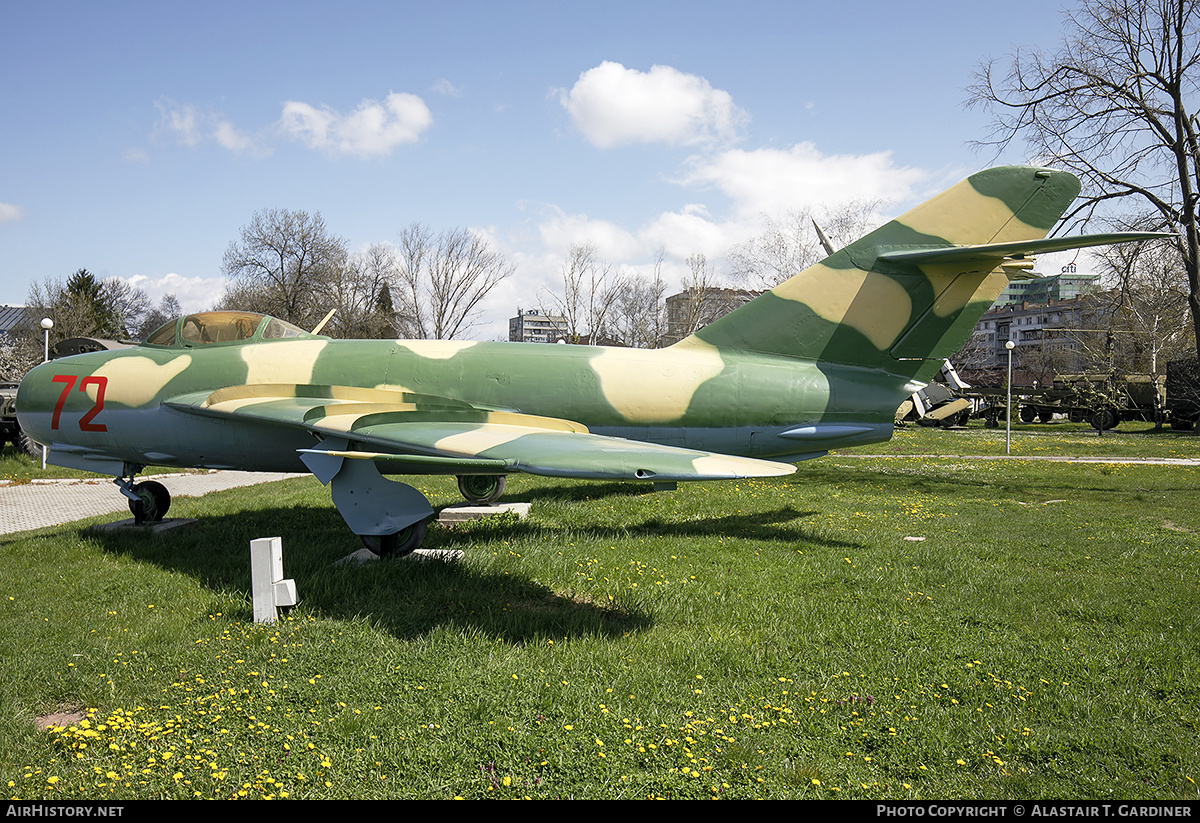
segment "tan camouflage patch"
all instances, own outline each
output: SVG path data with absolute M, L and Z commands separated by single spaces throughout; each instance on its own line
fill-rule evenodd
M 833 269 L 817 263 L 771 291 L 778 297 L 807 305 L 815 314 L 832 323 L 848 325 L 864 335 L 880 350 L 889 348 L 908 324 L 912 312 L 911 299 L 901 284 L 885 276 L 856 269 Z
M 934 291 L 938 295 L 932 307 L 933 313 L 939 317 L 946 317 L 960 310 L 973 300 L 993 302 L 1007 284 L 1009 277 L 999 268 L 986 272 L 961 272 L 961 267 L 943 266 L 924 266 L 922 269 L 933 285 Z
M 478 455 L 490 448 L 506 444 L 532 432 L 529 428 L 490 424 L 481 424 L 478 428 L 441 438 L 433 444 L 438 450 L 455 454 L 471 456 Z
M 477 341 L 441 340 L 423 340 L 419 341 L 404 340 L 396 342 L 399 347 L 407 349 L 417 355 L 430 359 L 449 359 L 464 350 L 477 345 Z
M 276 343 L 242 346 L 240 354 L 247 367 L 246 383 L 312 383 L 315 365 L 319 356 L 330 341 L 326 340 L 292 340 L 283 345 Z
M 312 426 L 326 432 L 351 433 L 353 425 L 364 415 L 362 411 L 346 411 L 338 410 L 338 412 L 327 414 L 318 419 L 309 421 L 308 425 Z
M 952 244 L 959 245 L 1039 239 L 1045 235 L 1045 230 L 1032 227 L 1016 219 L 1011 209 L 1003 200 L 981 194 L 965 179 L 939 195 L 898 217 L 895 222 L 902 224 L 921 234 L 942 238 Z M 988 236 L 980 236 L 980 232 L 988 232 Z
M 144 356 L 117 357 L 108 361 L 95 371 L 94 375 L 108 377 L 105 395 L 105 403 L 117 403 L 131 407 L 141 406 L 153 400 L 166 386 L 170 381 L 186 369 L 192 362 L 192 355 L 180 355 L 161 365 L 152 359 Z M 92 384 L 85 387 L 90 400 L 96 401 L 96 386 Z
M 396 392 L 416 392 L 416 389 L 404 385 L 392 383 L 380 383 L 370 388 L 383 391 Z
M 725 455 L 713 454 L 693 459 L 692 464 L 696 474 L 704 477 L 729 478 L 770 476 L 774 475 L 779 476 L 790 474 L 796 471 L 796 467 L 791 465 Z
M 661 423 L 679 419 L 686 412 L 697 389 L 706 381 L 720 374 L 725 366 L 718 350 L 710 347 L 689 346 L 655 350 L 613 348 L 604 350 L 589 362 L 599 378 L 601 390 L 607 402 L 630 423 Z

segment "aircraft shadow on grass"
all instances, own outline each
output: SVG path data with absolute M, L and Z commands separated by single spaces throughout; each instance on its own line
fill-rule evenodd
M 542 637 L 587 636 L 618 637 L 652 627 L 655 616 L 642 607 L 591 601 L 587 596 L 561 594 L 510 568 L 483 568 L 469 564 L 432 559 L 400 558 L 335 567 L 335 563 L 357 548 L 347 541 L 337 510 L 328 507 L 298 506 L 268 508 L 199 518 L 195 527 L 157 537 L 123 532 L 89 532 L 105 550 L 190 576 L 210 589 L 250 593 L 249 541 L 264 536 L 280 536 L 283 544 L 284 576 L 294 580 L 303 606 L 327 616 L 349 618 L 365 615 L 401 639 L 421 637 L 439 626 L 458 625 L 518 643 Z M 724 535 L 791 548 L 798 545 L 853 548 L 858 544 L 815 536 L 794 524 L 796 520 L 817 515 L 784 507 L 773 511 L 712 517 L 678 523 L 650 519 L 634 528 L 591 525 L 576 531 L 599 540 L 627 540 L 631 536 L 702 538 Z M 559 538 L 565 528 L 507 519 L 500 521 L 478 521 L 466 527 L 430 529 L 427 547 L 430 551 L 492 551 L 489 544 Z M 249 620 L 252 609 L 247 598 L 243 617 Z

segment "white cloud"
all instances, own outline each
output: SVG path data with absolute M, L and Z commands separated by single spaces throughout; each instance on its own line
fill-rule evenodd
M 636 235 L 612 222 L 593 218 L 583 215 L 572 215 L 557 209 L 551 209 L 549 216 L 539 224 L 538 229 L 543 247 L 552 253 L 565 257 L 572 245 L 589 243 L 595 246 L 601 260 L 622 261 L 636 257 L 642 252 L 641 244 Z
M 686 74 L 668 66 L 653 66 L 648 73 L 629 69 L 618 63 L 607 61 L 585 72 L 569 91 L 559 90 L 559 100 L 586 139 L 599 148 L 635 143 L 660 143 L 685 146 L 711 144 L 735 138 L 748 117 L 733 102 L 729 93 L 714 88 L 702 77 Z
M 159 111 L 159 118 L 154 128 L 155 137 L 173 140 L 182 145 L 193 147 L 212 141 L 235 154 L 260 157 L 269 155 L 273 151 L 258 138 L 239 130 L 227 119 L 213 112 L 202 109 L 192 104 L 180 104 L 165 98 L 154 104 Z
M 25 216 L 24 209 L 16 205 L 5 203 L 0 203 L 0 223 L 15 222 L 23 220 Z
M 174 294 L 185 312 L 194 312 L 209 309 L 224 292 L 227 282 L 224 277 L 187 277 L 173 272 L 153 278 L 145 275 L 135 275 L 124 279 L 131 286 L 145 292 L 155 306 L 168 294 Z
M 182 145 L 194 146 L 201 142 L 203 138 L 199 124 L 200 116 L 196 107 L 189 104 L 177 104 L 167 98 L 154 103 L 159 112 L 159 119 L 155 125 L 155 134 L 169 136 Z
M 788 149 L 730 150 L 691 158 L 687 172 L 673 182 L 694 191 L 688 195 L 694 200 L 679 208 L 662 212 L 635 227 L 586 214 L 569 214 L 551 206 L 543 206 L 536 224 L 539 243 L 522 242 L 524 248 L 540 246 L 541 256 L 532 253 L 520 267 L 524 278 L 532 268 L 553 283 L 553 273 L 572 244 L 586 242 L 594 243 L 601 259 L 623 266 L 647 270 L 660 249 L 666 253 L 662 272 L 671 288 L 676 288 L 689 256 L 703 253 L 722 275 L 725 256 L 736 245 L 762 233 L 762 216 L 780 217 L 792 210 L 811 208 L 818 212 L 856 201 L 877 201 L 890 210 L 924 196 L 926 185 L 942 183 L 941 177 L 926 170 L 897 166 L 888 151 L 862 155 L 825 155 L 807 142 Z M 719 205 L 702 199 L 704 190 L 723 195 L 730 202 Z M 536 257 L 540 265 L 530 267 Z
M 858 155 L 824 155 L 810 143 L 800 143 L 789 149 L 732 150 L 692 159 L 690 171 L 677 182 L 690 186 L 715 187 L 732 199 L 734 211 L 739 214 L 778 214 L 805 207 L 830 207 L 856 200 L 879 200 L 895 204 L 911 199 L 920 185 L 929 178 L 928 171 L 896 166 L 889 151 Z
M 279 125 L 281 130 L 311 148 L 334 154 L 353 154 L 364 158 L 388 154 L 400 144 L 416 142 L 423 131 L 432 124 L 432 115 L 421 97 L 405 93 L 390 93 L 383 103 L 365 99 L 354 112 L 345 116 L 328 107 L 318 108 L 304 102 L 290 101 L 285 103 Z
M 237 154 L 254 153 L 258 151 L 255 141 L 250 137 L 237 129 L 228 120 L 221 120 L 214 126 L 213 137 L 219 145 Z
M 455 98 L 462 98 L 464 91 L 462 86 L 453 84 L 450 80 L 443 78 L 436 81 L 431 87 L 431 91 L 438 94 Z
M 665 212 L 659 215 L 640 229 L 638 234 L 645 249 L 663 249 L 669 258 L 683 260 L 695 254 L 702 254 L 712 261 L 722 258 L 730 247 L 742 241 L 754 230 L 752 226 L 713 220 L 705 208 L 692 204 L 679 211 Z

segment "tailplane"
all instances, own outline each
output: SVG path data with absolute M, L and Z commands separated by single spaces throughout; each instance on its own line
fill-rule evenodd
M 1081 190 L 1078 179 L 1070 173 L 1031 167 L 1001 167 L 982 171 L 909 211 L 681 341 L 678 346 L 704 345 L 873 368 L 923 379 L 966 342 L 978 317 L 991 306 L 1008 281 L 1007 269 L 1028 267 L 1027 255 L 1161 236 L 1144 232 L 1044 239 Z

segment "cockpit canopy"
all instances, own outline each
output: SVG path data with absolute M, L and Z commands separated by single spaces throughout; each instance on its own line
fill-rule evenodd
M 171 321 L 158 328 L 144 341 L 143 345 L 182 347 L 272 340 L 312 336 L 307 332 L 291 324 L 273 317 L 253 312 L 235 311 L 208 311 L 184 316 Z

